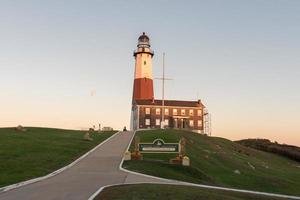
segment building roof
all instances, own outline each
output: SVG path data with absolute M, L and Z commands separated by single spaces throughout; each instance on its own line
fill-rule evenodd
M 183 107 L 201 107 L 205 108 L 206 107 L 202 104 L 201 100 L 195 101 L 189 101 L 171 100 L 164 100 L 164 105 L 166 106 Z M 155 100 L 135 100 L 134 104 L 135 103 L 137 105 L 147 105 L 158 106 L 162 106 L 162 100 L 158 100 L 154 99 Z

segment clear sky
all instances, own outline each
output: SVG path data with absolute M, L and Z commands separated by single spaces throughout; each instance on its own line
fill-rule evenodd
M 201 99 L 212 115 L 212 131 L 213 135 L 231 139 L 252 138 L 268 138 L 279 142 L 300 145 L 300 0 L 254 0 L 158 1 L 103 1 L 19 0 L 1 0 L 0 5 L 0 127 L 21 125 L 69 128 L 77 129 L 86 128 L 99 123 L 116 128 L 120 128 L 125 125 L 129 126 L 134 69 L 134 58 L 132 54 L 136 46 L 138 36 L 144 31 L 150 36 L 152 47 L 155 52 L 153 69 L 155 78 L 161 76 L 162 52 L 166 52 L 166 75 L 174 79 L 166 84 L 166 94 L 168 99 L 196 100 Z M 156 98 L 161 98 L 160 82 L 155 82 L 155 90 Z

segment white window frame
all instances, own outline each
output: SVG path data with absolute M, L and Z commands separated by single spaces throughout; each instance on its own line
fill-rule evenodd
M 145 108 L 145 114 L 149 115 L 150 113 L 151 115 L 151 109 L 149 108 Z
M 186 110 L 185 109 L 181 109 L 181 115 L 186 115 Z
M 178 114 L 178 110 L 177 109 L 173 109 L 173 115 L 177 115 Z
M 155 114 L 158 115 L 162 114 L 161 113 L 161 109 L 160 108 L 156 108 L 155 110 Z
M 156 119 L 155 121 L 155 125 L 158 126 L 162 125 L 161 124 L 161 120 L 160 119 Z
M 163 125 L 168 126 L 169 126 L 169 119 L 165 119 L 165 124 Z
M 198 111 L 197 109 L 197 114 L 198 116 L 202 116 L 202 110 L 200 108 Z
M 192 116 L 194 115 L 194 110 L 192 109 L 189 110 L 189 115 Z
M 197 127 L 202 127 L 202 120 L 198 120 L 197 125 L 199 126 Z
M 149 118 L 148 120 L 146 117 L 145 121 L 145 125 L 148 126 L 150 126 L 151 122 Z
M 164 113 L 165 115 L 169 115 L 169 108 L 164 108 Z
M 194 120 L 189 120 L 189 125 L 190 127 L 194 127 Z

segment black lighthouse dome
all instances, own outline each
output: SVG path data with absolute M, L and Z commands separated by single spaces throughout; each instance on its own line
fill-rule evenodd
M 138 39 L 139 42 L 145 42 L 149 43 L 150 38 L 149 40 L 149 38 L 145 33 L 144 31 L 143 33 Z
M 149 38 L 145 33 L 144 31 L 143 33 L 138 39 L 138 43 L 137 47 L 142 48 L 140 47 L 145 48 L 149 48 L 150 46 L 150 40 Z

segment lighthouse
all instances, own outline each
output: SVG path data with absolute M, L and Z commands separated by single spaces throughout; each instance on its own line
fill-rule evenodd
M 135 60 L 135 68 L 133 92 L 131 112 L 131 119 L 130 126 L 131 130 L 167 128 L 184 129 L 193 131 L 199 133 L 204 133 L 210 136 L 210 117 L 207 109 L 201 100 L 190 101 L 182 100 L 169 100 L 164 98 L 164 94 L 162 95 L 162 99 L 158 99 L 154 98 L 153 80 L 152 73 L 152 59 L 154 54 L 150 47 L 150 39 L 144 32 L 138 39 L 137 49 L 133 53 Z M 164 79 L 164 67 L 163 70 L 163 81 Z M 163 90 L 164 92 L 164 85 Z
M 134 51 L 135 63 L 134 85 L 133 88 L 133 101 L 138 100 L 149 100 L 154 99 L 153 83 L 152 70 L 152 58 L 154 54 L 150 47 L 150 40 L 148 36 L 147 36 L 144 31 L 143 33 L 138 39 L 137 49 Z

